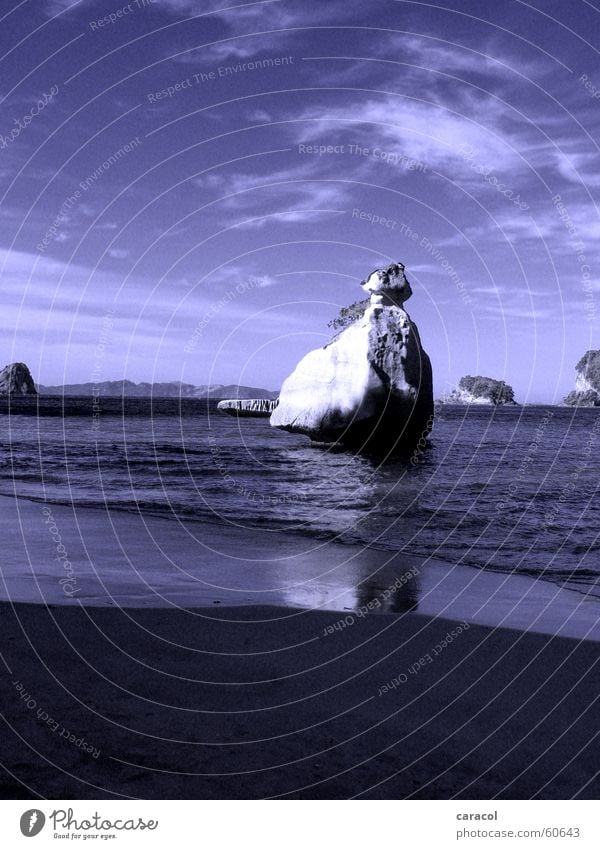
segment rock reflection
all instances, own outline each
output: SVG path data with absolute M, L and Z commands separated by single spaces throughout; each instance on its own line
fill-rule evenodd
M 376 575 L 371 576 L 357 587 L 357 608 L 367 606 L 369 610 L 385 613 L 402 613 L 418 609 L 420 588 L 419 571 L 416 566 L 407 569 L 405 563 L 394 570 L 388 569 Z
M 351 557 L 344 557 L 335 565 L 316 573 L 314 558 L 288 560 L 285 577 L 278 568 L 279 579 L 285 584 L 285 603 L 296 606 L 345 611 L 360 611 L 364 616 L 368 613 L 404 613 L 418 609 L 421 590 L 421 572 L 416 562 L 401 553 L 394 554 L 366 547 L 353 553 Z M 327 549 L 329 556 L 343 554 L 343 547 L 333 546 Z M 293 569 L 293 582 L 290 576 Z

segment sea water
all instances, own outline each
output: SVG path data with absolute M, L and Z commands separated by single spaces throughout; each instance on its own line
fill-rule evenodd
M 453 564 L 537 576 L 600 596 L 600 526 L 599 481 L 600 409 L 551 407 L 477 407 L 439 406 L 430 444 L 407 461 L 380 461 L 309 442 L 307 438 L 271 429 L 268 419 L 234 418 L 216 412 L 216 405 L 200 401 L 102 400 L 100 415 L 92 416 L 91 401 L 44 400 L 43 416 L 30 411 L 0 415 L 0 492 L 54 502 L 156 513 L 181 520 L 216 523 L 224 527 L 273 529 L 407 553 Z

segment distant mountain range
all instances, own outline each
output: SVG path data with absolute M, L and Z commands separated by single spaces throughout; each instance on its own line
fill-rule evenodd
M 89 397 L 93 395 L 104 397 L 138 397 L 215 399 L 213 400 L 260 398 L 275 399 L 279 396 L 278 392 L 255 387 L 217 384 L 196 386 L 191 384 L 174 381 L 154 383 L 136 383 L 126 380 L 95 383 L 67 384 L 63 386 L 53 386 L 37 385 L 39 395 L 53 395 Z

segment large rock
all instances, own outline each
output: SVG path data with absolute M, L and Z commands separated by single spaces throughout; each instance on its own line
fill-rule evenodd
M 28 367 L 23 363 L 13 363 L 4 367 L 0 373 L 0 396 L 24 396 L 37 395 L 37 391 L 31 374 Z
M 457 388 L 442 399 L 439 403 L 467 405 L 491 405 L 495 406 L 510 405 L 516 405 L 513 388 L 505 382 L 482 376 L 467 376 L 461 378 Z
M 271 425 L 292 432 L 305 434 L 314 440 L 341 444 L 349 449 L 382 455 L 412 452 L 420 439 L 425 439 L 433 423 L 432 371 L 429 358 L 422 348 L 418 330 L 402 306 L 412 293 L 402 264 L 393 264 L 386 268 L 376 270 L 361 284 L 370 297 L 366 311 L 324 347 L 308 353 L 283 384 L 278 405 L 271 416 Z
M 576 370 L 577 374 L 575 388 L 564 400 L 564 404 L 575 406 L 600 406 L 600 350 L 588 350 L 576 365 Z
M 278 404 L 278 400 L 262 399 L 234 399 L 220 401 L 217 406 L 217 410 L 230 415 L 240 417 L 269 417 Z

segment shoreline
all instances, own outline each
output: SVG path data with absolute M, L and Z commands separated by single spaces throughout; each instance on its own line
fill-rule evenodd
M 461 622 L 600 641 L 600 599 L 541 579 L 413 558 L 408 554 L 317 540 L 283 531 L 267 531 L 200 522 L 189 522 L 125 511 L 63 505 L 0 495 L 0 530 L 6 540 L 19 536 L 8 557 L 1 553 L 0 600 L 26 603 L 92 607 L 163 608 L 204 608 L 255 604 L 299 610 L 327 610 L 358 616 L 414 612 Z

